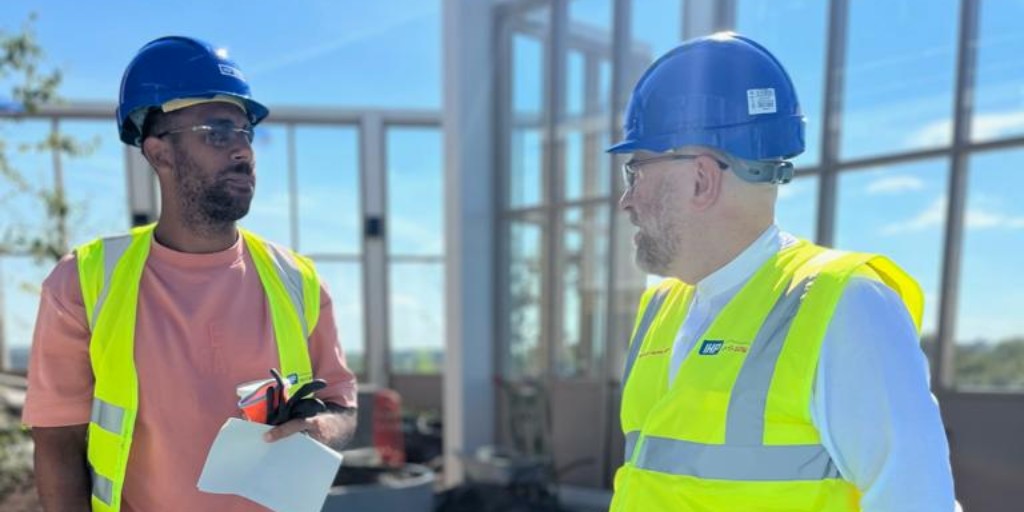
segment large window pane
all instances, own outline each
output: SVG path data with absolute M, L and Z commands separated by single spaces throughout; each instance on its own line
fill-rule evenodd
M 443 165 L 441 132 L 434 128 L 389 128 L 387 134 L 388 250 L 393 255 L 441 255 L 443 250 Z
M 299 249 L 305 253 L 335 253 L 358 254 L 361 248 L 360 200 L 358 137 L 357 129 L 345 127 L 306 127 L 296 128 L 299 217 Z
M 971 159 L 965 219 L 965 229 L 956 338 L 956 387 L 1024 391 L 1024 306 L 1024 290 L 1021 286 L 1020 270 L 1024 245 L 1024 209 L 1017 188 L 1007 185 L 1019 182 L 1019 170 L 1024 164 L 1024 149 L 978 154 Z
M 396 373 L 438 373 L 443 366 L 444 342 L 444 268 L 442 263 L 391 263 L 389 281 L 391 356 L 391 370 Z
M 610 64 L 612 56 L 612 6 L 610 0 L 575 0 L 570 4 L 569 19 L 569 46 L 567 80 L 567 106 L 568 114 L 564 130 L 565 179 L 564 190 L 566 200 L 608 195 L 610 187 L 608 168 L 609 156 L 603 152 L 607 145 L 610 114 L 607 109 L 611 85 Z
M 584 180 L 588 170 L 583 163 L 585 158 L 583 144 L 583 133 L 579 130 L 575 130 L 566 134 L 564 139 L 565 149 L 565 194 L 567 200 L 579 199 L 583 196 Z
M 859 0 L 849 2 L 849 19 L 842 122 L 841 153 L 844 159 L 950 144 L 952 132 L 952 113 L 959 1 L 952 0 L 934 0 L 925 8 L 914 0 Z
M 541 129 L 513 129 L 510 147 L 510 174 L 508 196 L 510 208 L 539 204 L 542 189 L 541 180 L 541 174 L 543 151 L 541 139 Z
M 836 245 L 839 249 L 876 253 L 889 257 L 912 276 L 921 286 L 925 294 L 925 311 L 922 326 L 924 342 L 929 345 L 933 341 L 936 328 L 940 288 L 941 257 L 946 208 L 945 186 L 947 182 L 948 166 L 946 160 L 929 160 L 865 171 L 848 171 L 839 177 L 836 229 Z
M 517 33 L 512 37 L 512 57 L 513 73 L 511 77 L 512 83 L 512 109 L 515 114 L 529 114 L 539 117 L 543 111 L 542 107 L 544 98 L 544 68 L 545 58 L 541 32 L 547 30 L 547 9 L 537 9 L 538 13 L 544 13 L 541 23 L 531 23 L 531 27 L 537 30 L 529 34 Z
M 331 295 L 335 320 L 341 345 L 345 353 L 350 370 L 364 372 L 365 352 L 362 272 L 360 263 L 317 260 L 315 263 L 319 274 Z
M 681 0 L 631 0 L 631 30 L 634 46 L 632 53 L 636 60 L 633 64 L 633 69 L 627 74 L 631 88 L 634 81 L 638 79 L 644 68 L 655 59 L 681 43 L 683 20 Z
M 820 144 L 822 128 L 822 106 L 824 87 L 828 12 L 828 2 L 817 0 L 791 0 L 783 2 L 760 0 L 739 0 L 737 7 L 737 28 L 740 33 L 749 36 L 769 49 L 782 63 L 795 85 L 803 112 L 807 119 L 806 132 L 806 152 L 794 160 L 798 167 L 815 166 L 820 160 Z
M 607 97 L 610 92 L 610 63 L 612 59 L 613 0 L 572 0 L 569 6 L 569 41 L 567 88 L 567 109 L 570 117 L 578 117 L 586 113 L 593 114 L 600 108 L 607 106 Z M 602 121 L 607 125 L 607 117 Z
M 542 138 L 543 119 L 542 108 L 544 97 L 544 46 L 538 33 L 525 34 L 517 33 L 512 36 L 512 71 L 511 78 L 512 104 L 510 109 L 511 123 L 509 150 L 510 165 L 506 197 L 510 207 L 528 206 L 540 203 L 543 197 L 543 186 L 541 178 L 543 153 Z M 528 22 L 541 33 L 547 29 L 548 9 L 535 10 L 543 22 Z
M 609 144 L 607 124 L 597 125 L 591 123 L 587 128 L 567 131 L 564 138 L 565 150 L 565 199 L 571 201 L 587 198 L 606 197 L 610 194 L 610 157 L 604 150 Z M 599 118 L 606 121 L 607 117 L 594 115 L 589 118 L 593 120 Z
M 1021 53 L 1024 48 L 1024 34 L 1020 27 L 1024 14 L 1024 2 L 987 0 L 980 3 L 980 21 L 973 123 L 972 128 L 972 139 L 980 141 L 1024 134 L 1024 68 L 1021 64 Z
M 560 261 L 560 291 L 562 298 L 562 308 L 561 335 L 556 339 L 555 358 L 555 373 L 561 377 L 595 377 L 599 375 L 604 352 L 607 303 L 607 286 L 609 213 L 607 206 L 567 209 L 564 214 L 563 255 Z
M 776 208 L 776 223 L 781 229 L 799 237 L 814 241 L 815 237 L 819 178 L 815 175 L 798 177 L 788 184 L 779 187 Z
M 244 226 L 272 241 L 288 246 L 292 245 L 291 232 L 291 194 L 289 188 L 288 149 L 287 130 L 284 125 L 262 124 L 257 127 L 253 147 L 256 163 L 257 189 L 249 213 L 242 222 Z
M 526 376 L 539 376 L 544 372 L 541 350 L 542 315 L 541 311 L 542 271 L 542 241 L 543 233 L 540 222 L 519 219 L 510 221 L 509 232 L 509 256 L 507 302 L 508 312 L 508 346 L 506 366 L 506 373 L 511 378 Z
M 584 114 L 584 101 L 585 73 L 586 57 L 581 51 L 575 50 L 569 50 L 567 58 L 567 64 L 568 68 L 566 76 L 566 113 L 571 118 L 578 118 Z

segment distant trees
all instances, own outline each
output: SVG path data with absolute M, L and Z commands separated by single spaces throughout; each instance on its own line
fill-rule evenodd
M 963 389 L 987 389 L 1024 391 L 1024 335 L 994 343 L 978 342 L 970 344 L 958 344 L 955 359 L 957 387 Z

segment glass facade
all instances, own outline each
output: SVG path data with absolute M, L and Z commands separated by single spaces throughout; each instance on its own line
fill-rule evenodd
M 1014 2 L 977 2 L 977 27 L 964 22 L 962 1 L 942 0 L 924 10 L 909 0 L 844 2 L 736 0 L 715 3 L 714 22 L 753 37 L 775 53 L 793 78 L 807 119 L 807 151 L 795 160 L 798 178 L 780 189 L 775 221 L 786 231 L 839 248 L 881 253 L 896 261 L 919 281 L 927 297 L 922 342 L 935 367 L 954 368 L 933 378 L 938 389 L 1024 389 L 1021 379 L 1006 376 L 1024 367 L 1024 351 L 1019 349 L 1024 330 L 1011 312 L 1024 307 L 1024 300 L 1008 286 L 1009 262 L 1021 237 L 1021 213 L 1001 184 L 1008 180 L 1024 146 L 1020 66 L 1014 65 L 1021 41 L 1010 21 L 1024 14 Z M 635 301 L 650 278 L 636 278 L 629 241 L 621 235 L 630 228 L 615 204 L 621 187 L 610 174 L 618 162 L 599 150 L 619 135 L 618 120 L 634 81 L 651 61 L 680 43 L 689 4 L 671 0 L 622 2 L 553 0 L 506 8 L 510 54 L 508 74 L 499 73 L 512 91 L 499 141 L 507 150 L 507 162 L 498 162 L 507 187 L 501 213 L 505 242 L 501 263 L 508 278 L 501 314 L 517 319 L 502 330 L 508 375 L 538 375 L 558 378 L 614 379 L 628 336 Z M 602 226 L 603 236 L 586 238 L 590 226 Z M 950 188 L 963 181 L 966 190 Z

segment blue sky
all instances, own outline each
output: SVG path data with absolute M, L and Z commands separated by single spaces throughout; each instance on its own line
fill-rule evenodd
M 32 11 L 40 15 L 34 29 L 50 63 L 64 69 L 63 95 L 69 99 L 115 102 L 122 68 L 144 42 L 166 34 L 194 34 L 226 47 L 250 78 L 256 97 L 272 107 L 289 105 L 441 109 L 441 0 L 303 1 L 300 8 L 282 11 L 280 2 L 259 0 L 243 3 L 109 1 L 101 3 L 31 0 L 6 4 L 0 18 L 3 30 L 17 29 Z M 851 5 L 840 157 L 852 159 L 946 144 L 950 141 L 958 0 L 935 0 L 925 9 L 911 0 L 856 0 Z M 926 331 L 935 326 L 949 162 L 932 160 L 855 172 L 841 177 L 835 240 L 844 248 L 887 253 L 922 281 L 929 303 Z M 1003 150 L 972 157 L 958 340 L 995 339 L 1024 332 L 1020 312 L 1024 299 L 1016 286 L 1014 256 L 1024 250 L 1024 208 L 1005 188 L 1024 162 L 1023 152 Z M 354 129 L 305 127 L 297 130 L 300 206 L 299 249 L 355 256 L 359 251 L 358 138 Z M 796 84 L 807 118 L 807 152 L 796 160 L 798 166 L 812 166 L 819 161 L 827 2 L 815 0 L 738 0 L 737 28 L 763 43 L 782 60 Z M 440 133 L 405 129 L 389 132 L 390 246 L 402 254 L 431 255 L 441 250 Z M 982 1 L 973 137 L 981 141 L 1024 134 L 1024 66 L 1019 66 L 1024 37 L 1018 26 L 1024 15 L 1024 1 Z M 90 215 L 76 226 L 79 237 L 121 229 L 125 215 L 123 179 L 118 172 L 124 159 L 111 122 L 74 122 L 74 134 L 100 143 L 91 157 L 65 165 L 73 201 L 89 203 Z M 282 127 L 266 126 L 255 141 L 260 163 L 260 194 L 247 224 L 273 239 L 289 243 L 286 175 L 287 155 Z M 417 336 L 417 328 L 439 333 L 440 301 L 432 292 L 441 286 L 437 269 L 395 264 L 392 282 L 410 283 L 409 292 L 392 295 L 393 306 L 417 321 L 392 326 L 400 343 L 440 346 L 440 335 Z M 678 0 L 633 0 L 634 51 L 656 57 L 679 43 L 681 9 Z M 543 109 L 542 46 L 533 40 L 518 37 L 514 43 L 513 101 L 516 112 L 537 115 Z M 513 138 L 511 205 L 526 206 L 540 202 L 540 132 L 523 128 Z M 340 262 L 320 265 L 334 291 L 347 347 L 362 335 L 359 264 Z M 783 227 L 801 236 L 813 237 L 817 177 L 802 177 L 781 190 L 778 220 Z M 607 34 L 611 26 L 611 0 L 575 0 L 569 9 L 572 23 L 592 34 Z M 580 136 L 568 134 L 567 199 L 585 198 Z M 567 99 L 571 114 L 581 110 L 582 61 L 570 54 Z M 7 262 L 2 279 L 38 282 L 46 272 L 24 262 Z M 9 140 L 34 140 L 47 129 L 45 123 L 24 123 L 15 129 L 0 123 L 0 134 Z M 7 331 L 31 328 L 30 289 L 6 305 L 26 311 Z M 24 157 L 16 162 L 40 180 L 50 179 L 48 157 Z M 606 92 L 611 72 L 602 68 L 599 88 Z
M 441 103 L 440 0 L 392 0 L 373 2 L 350 0 L 304 0 L 290 5 L 301 6 L 282 10 L 283 2 L 267 0 L 239 2 L 203 2 L 192 0 L 169 2 L 148 2 L 115 0 L 98 3 L 55 0 L 7 1 L 0 16 L 0 27 L 18 27 L 31 11 L 39 15 L 35 31 L 51 62 L 66 70 L 62 93 L 69 98 L 116 101 L 120 78 L 125 66 L 143 44 L 159 36 L 181 34 L 206 39 L 227 49 L 244 70 L 260 100 L 271 105 L 391 106 L 439 108 Z

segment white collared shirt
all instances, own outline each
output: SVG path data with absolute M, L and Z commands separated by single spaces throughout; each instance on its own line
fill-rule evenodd
M 948 447 L 936 399 L 930 393 L 927 361 L 920 348 L 916 330 L 897 292 L 872 279 L 853 277 L 848 284 L 834 312 L 823 342 L 811 408 L 812 421 L 821 434 L 823 444 L 844 477 L 862 491 L 861 507 L 865 512 L 954 510 L 954 494 Z M 730 263 L 698 282 L 686 317 L 674 342 L 668 380 L 673 383 L 679 367 L 711 322 L 764 262 L 781 250 L 797 242 L 796 238 L 773 225 Z

